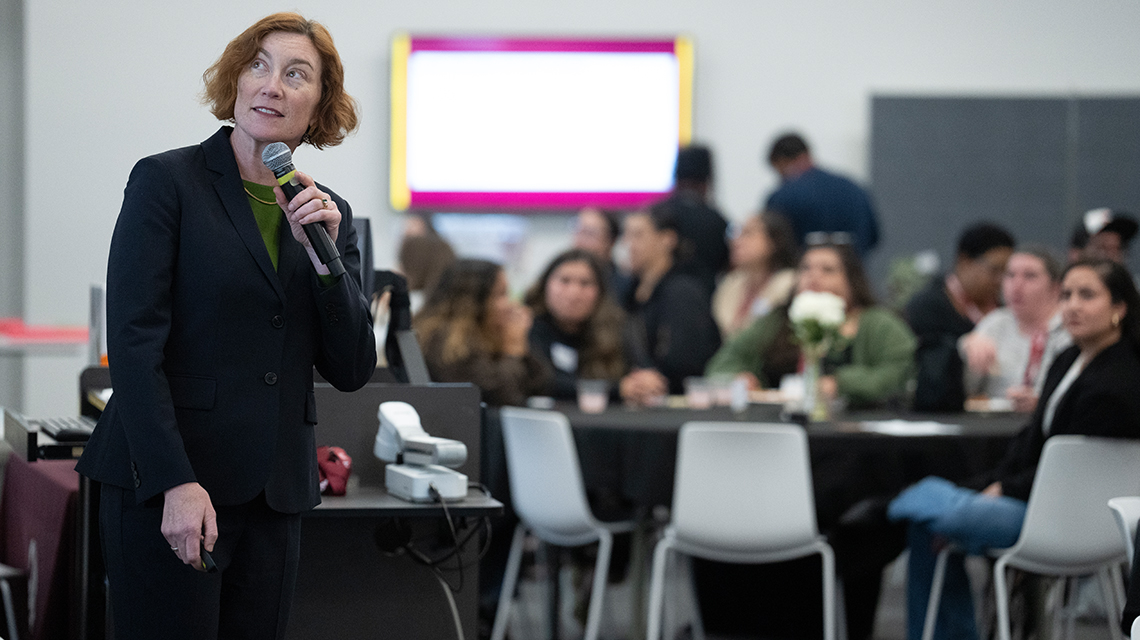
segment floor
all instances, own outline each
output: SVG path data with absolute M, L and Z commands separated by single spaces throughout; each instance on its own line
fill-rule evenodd
M 546 624 L 547 591 L 544 574 L 532 568 L 524 571 L 509 628 L 509 637 L 515 640 L 543 640 L 547 639 Z M 882 597 L 876 616 L 875 640 L 906 640 L 905 605 L 905 555 L 884 570 Z M 629 579 L 621 583 L 608 585 L 600 634 L 602 640 L 644 638 L 643 607 L 636 607 L 638 621 L 634 620 L 634 593 Z M 1076 614 L 1072 640 L 1121 640 L 1111 636 L 1100 610 L 1099 592 L 1094 589 L 1083 598 L 1085 610 Z M 576 580 L 573 569 L 564 568 L 561 575 L 562 609 L 560 639 L 575 640 L 582 637 L 584 629 L 574 614 L 575 602 L 572 585 Z M 672 626 L 666 625 L 665 640 L 683 640 L 689 638 L 686 613 L 693 604 L 683 596 L 666 601 L 666 613 L 677 618 Z M 968 566 L 975 584 L 983 584 L 989 569 L 984 560 Z M 667 593 L 684 593 L 679 587 L 684 576 L 672 575 L 667 584 Z M 1051 640 L 1051 628 L 1036 635 L 1036 640 Z M 708 636 L 708 640 L 742 640 L 738 638 Z

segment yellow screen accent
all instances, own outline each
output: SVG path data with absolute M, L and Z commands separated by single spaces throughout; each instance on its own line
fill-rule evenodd
M 679 141 L 682 146 L 690 143 L 692 138 L 692 109 L 693 87 L 693 43 L 690 38 L 682 36 L 675 39 L 675 52 L 678 60 L 679 76 L 679 96 L 680 100 L 679 111 Z
M 410 37 L 406 34 L 399 34 L 393 39 L 391 79 L 391 130 L 390 183 L 390 199 L 392 207 L 399 211 L 407 210 L 410 205 L 411 196 L 407 181 L 406 167 L 407 69 L 410 52 Z

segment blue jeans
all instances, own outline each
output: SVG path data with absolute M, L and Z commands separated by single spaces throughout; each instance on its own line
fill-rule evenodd
M 907 594 L 908 640 L 921 640 L 937 552 L 948 543 L 952 543 L 966 553 L 978 555 L 989 549 L 998 549 L 1012 546 L 1018 538 L 1026 509 L 1025 501 L 1007 497 L 992 498 L 958 486 L 942 478 L 928 477 L 905 490 L 889 504 L 888 515 L 892 520 L 909 520 L 908 535 L 909 556 Z M 955 553 L 948 558 L 942 596 L 934 634 L 935 640 L 978 640 L 971 589 L 962 554 Z

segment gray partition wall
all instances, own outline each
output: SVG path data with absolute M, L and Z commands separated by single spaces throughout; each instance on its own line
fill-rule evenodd
M 1006 226 L 1020 242 L 1040 243 L 1055 248 L 1062 259 L 1073 227 L 1084 210 L 1105 206 L 1140 213 L 1140 97 L 981 98 L 877 96 L 872 99 L 871 172 L 872 187 L 883 235 L 869 265 L 874 281 L 883 283 L 891 259 L 931 248 L 940 255 L 944 268 L 952 264 L 956 236 L 965 225 L 987 218 Z M 1140 251 L 1135 250 L 1129 267 L 1140 272 Z

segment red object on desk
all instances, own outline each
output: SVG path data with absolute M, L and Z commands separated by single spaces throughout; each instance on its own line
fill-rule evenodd
M 27 325 L 21 318 L 0 318 L 0 337 L 12 343 L 34 344 L 39 343 L 84 343 L 88 341 L 89 331 L 87 327 L 77 326 Z
M 75 460 L 43 460 L 28 462 L 17 455 L 10 455 L 6 466 L 2 500 L 0 500 L 0 525 L 2 562 L 25 571 L 27 575 L 29 609 L 35 617 L 30 621 L 31 638 L 38 640 L 64 638 L 68 631 L 69 615 L 68 598 L 72 556 L 75 546 L 73 530 L 79 477 L 74 470 Z

